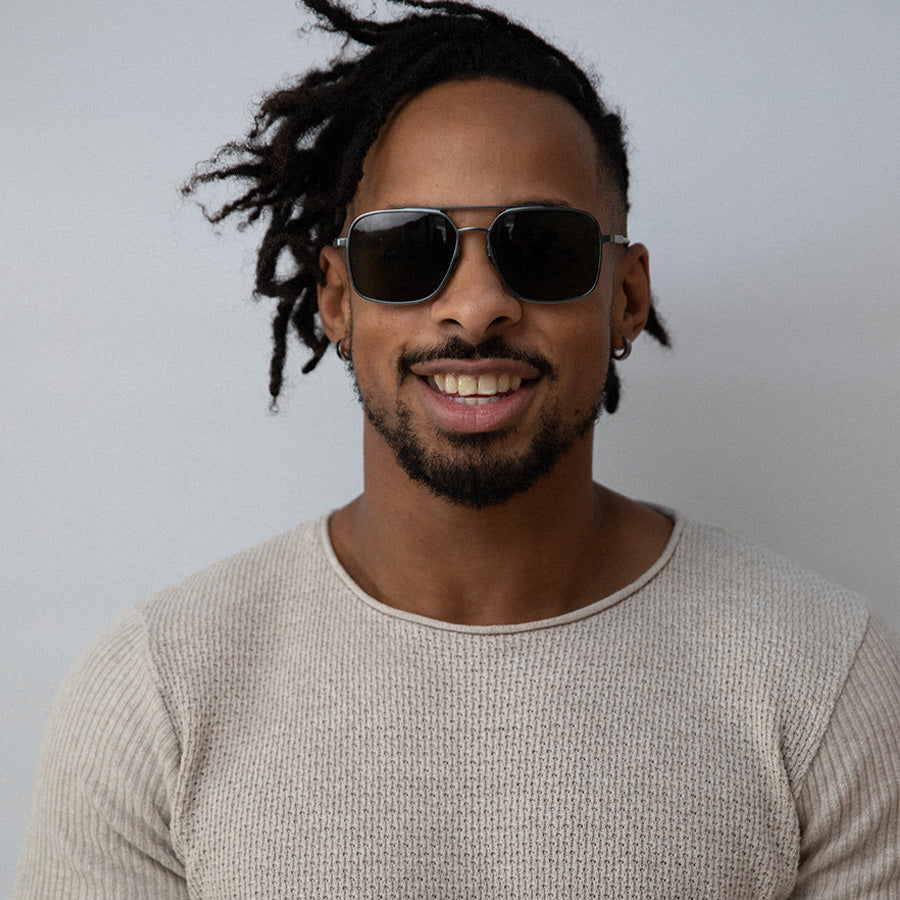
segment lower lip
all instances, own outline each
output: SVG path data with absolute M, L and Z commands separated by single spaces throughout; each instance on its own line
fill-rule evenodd
M 494 431 L 510 427 L 528 403 L 533 392 L 533 383 L 524 382 L 518 390 L 502 395 L 489 402 L 474 406 L 448 398 L 430 386 L 426 379 L 414 375 L 424 402 L 432 418 L 442 430 L 461 433 L 478 433 Z

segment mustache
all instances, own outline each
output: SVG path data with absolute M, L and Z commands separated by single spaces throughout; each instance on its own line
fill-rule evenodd
M 404 377 L 410 373 L 411 366 L 420 363 L 443 359 L 477 360 L 482 359 L 510 359 L 523 362 L 535 368 L 543 376 L 551 379 L 556 377 L 558 371 L 544 355 L 510 344 L 503 336 L 494 336 L 476 345 L 468 342 L 457 336 L 452 336 L 441 344 L 433 347 L 413 349 L 401 355 L 397 364 L 399 376 Z

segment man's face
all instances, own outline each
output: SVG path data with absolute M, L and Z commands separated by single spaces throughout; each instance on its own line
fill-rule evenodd
M 349 293 L 344 302 L 358 392 L 376 439 L 385 441 L 407 474 L 450 502 L 475 508 L 501 503 L 532 485 L 578 444 L 589 453 L 593 424 L 599 412 L 609 360 L 611 304 L 618 249 L 605 244 L 599 285 L 589 297 L 558 304 L 538 304 L 516 299 L 505 288 L 487 257 L 484 232 L 463 233 L 458 266 L 439 294 L 426 302 L 403 306 L 377 304 Z M 395 113 L 368 154 L 350 218 L 370 210 L 406 206 L 434 207 L 483 206 L 497 209 L 451 211 L 456 226 L 488 226 L 501 208 L 532 204 L 568 206 L 593 212 L 604 232 L 622 231 L 625 216 L 613 189 L 602 182 L 595 141 L 585 120 L 561 97 L 492 79 L 445 83 L 420 94 Z

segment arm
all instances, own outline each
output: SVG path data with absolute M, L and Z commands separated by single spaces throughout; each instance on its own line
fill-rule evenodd
M 179 744 L 167 711 L 153 678 L 144 631 L 137 612 L 130 614 L 76 665 L 60 692 L 43 739 L 30 822 L 14 894 L 15 900 L 62 897 L 84 900 L 184 900 L 188 897 L 183 868 L 170 838 L 171 804 L 178 770 Z
M 876 619 L 872 618 L 827 730 L 797 799 L 801 833 L 800 865 L 793 898 L 854 898 L 900 898 L 900 642 Z

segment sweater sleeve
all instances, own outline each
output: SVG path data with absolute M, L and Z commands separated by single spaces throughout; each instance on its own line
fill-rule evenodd
M 876 898 L 900 898 L 900 642 L 881 622 L 871 619 L 822 742 L 798 797 L 801 842 L 799 871 L 793 898 L 848 898 L 872 900 Z
M 83 900 L 184 900 L 188 897 L 182 865 L 170 838 L 171 802 L 178 772 L 179 746 L 176 733 L 152 674 L 145 631 L 138 610 L 125 617 L 74 667 L 61 690 L 43 738 L 30 821 L 14 893 L 15 900 L 61 897 Z

